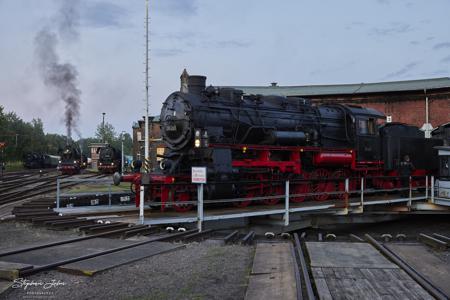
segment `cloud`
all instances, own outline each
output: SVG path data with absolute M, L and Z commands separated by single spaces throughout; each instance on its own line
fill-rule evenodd
M 129 13 L 129 12 L 126 8 L 112 3 L 102 2 L 95 2 L 87 1 L 83 2 L 82 13 L 81 13 L 83 25 L 87 26 L 96 27 L 123 27 L 127 25 L 125 20 Z
M 418 45 L 421 43 L 418 41 L 410 41 L 410 44 L 413 45 Z
M 160 57 L 171 57 L 179 55 L 186 53 L 184 50 L 175 48 L 169 49 L 158 48 L 153 50 L 154 55 Z
M 446 63 L 450 62 L 450 55 L 449 55 L 445 57 L 440 60 L 442 62 Z
M 412 25 L 402 23 L 394 22 L 393 24 L 392 22 L 390 27 L 380 28 L 372 28 L 370 32 L 371 35 L 385 36 L 389 35 L 406 33 L 411 31 L 414 29 L 410 26 Z
M 378 3 L 385 5 L 389 4 L 391 2 L 388 0 L 377 0 Z
M 419 65 L 419 62 L 412 62 L 410 63 L 398 70 L 394 72 L 390 73 L 383 78 L 386 79 L 401 77 L 405 75 L 408 75 L 408 73 Z
M 162 1 L 154 1 L 154 8 L 164 14 L 171 16 L 191 16 L 196 15 L 198 11 L 198 7 L 196 1 L 197 0 L 164 0 Z
M 222 48 L 246 48 L 250 46 L 252 44 L 248 41 L 236 40 L 222 40 L 224 41 L 219 41 L 215 43 L 217 47 Z
M 436 50 L 444 48 L 450 48 L 450 42 L 444 42 L 436 44 L 433 47 L 434 50 Z

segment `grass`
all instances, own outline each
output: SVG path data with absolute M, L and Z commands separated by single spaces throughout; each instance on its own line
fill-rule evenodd
M 12 171 L 19 171 L 24 170 L 23 162 L 21 161 L 8 161 L 10 162 L 6 162 L 5 172 Z
M 71 188 L 67 190 L 67 193 L 75 193 L 96 192 L 108 192 L 109 188 L 108 184 L 103 183 L 101 184 L 81 184 Z M 130 184 L 128 183 L 122 183 L 118 186 L 112 185 L 112 180 L 111 182 L 111 192 L 115 192 L 130 191 Z

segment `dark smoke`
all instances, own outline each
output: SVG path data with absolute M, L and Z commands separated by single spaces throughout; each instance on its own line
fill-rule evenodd
M 65 108 L 64 117 L 68 139 L 72 138 L 72 131 L 77 131 L 77 124 L 80 114 L 81 92 L 78 86 L 78 73 L 76 67 L 69 63 L 61 63 L 57 51 L 57 47 L 59 40 L 76 40 L 79 36 L 78 28 L 79 24 L 79 16 L 76 4 L 79 1 L 66 0 L 61 2 L 62 4 L 58 15 L 55 19 L 57 24 L 58 33 L 54 32 L 49 27 L 45 27 L 38 32 L 35 38 L 36 55 L 44 84 L 54 89 L 59 99 L 64 102 Z

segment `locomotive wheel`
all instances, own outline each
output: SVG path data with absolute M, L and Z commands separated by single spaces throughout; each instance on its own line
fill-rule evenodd
M 270 187 L 267 190 L 268 192 L 264 194 L 270 195 L 277 196 L 283 195 L 284 190 L 282 186 L 278 185 Z M 280 198 L 271 198 L 263 200 L 263 203 L 267 205 L 273 205 L 277 204 L 280 200 Z
M 245 200 L 243 201 L 237 202 L 233 202 L 233 206 L 240 208 L 244 208 L 251 204 L 252 202 L 252 200 Z M 250 198 L 257 197 L 258 195 L 257 191 L 255 190 L 248 190 L 244 198 Z
M 191 204 L 182 204 L 182 202 L 191 201 L 191 197 L 189 192 L 177 192 L 175 195 L 175 202 L 180 203 L 178 204 L 174 204 L 174 209 L 178 212 L 186 212 L 192 209 L 193 205 Z
M 321 193 L 320 195 L 316 195 L 312 196 L 314 200 L 319 201 L 326 201 L 329 197 L 330 196 L 327 192 L 332 192 L 334 191 L 334 187 L 333 182 L 314 182 L 312 185 L 312 192 L 315 193 Z M 328 178 L 330 174 L 328 170 L 324 169 L 315 169 L 311 174 L 310 178 L 313 179 L 324 179 Z
M 305 183 L 299 183 L 294 186 L 293 191 L 294 194 L 306 194 L 311 192 L 311 189 L 309 184 Z M 306 200 L 307 196 L 297 196 L 289 198 L 291 199 L 289 200 L 294 203 L 300 203 Z

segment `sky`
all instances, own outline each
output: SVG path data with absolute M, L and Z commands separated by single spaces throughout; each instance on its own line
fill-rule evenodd
M 162 102 L 174 91 L 179 90 L 179 76 L 185 67 L 190 75 L 206 75 L 208 85 L 269 85 L 271 81 L 284 85 L 331 84 L 389 81 L 443 77 L 450 77 L 450 0 L 415 1 L 409 0 L 341 0 L 309 0 L 150 0 L 150 114 L 159 115 Z M 76 1 L 78 36 L 71 39 L 60 39 L 56 46 L 61 63 L 69 63 L 76 67 L 78 88 L 81 92 L 80 116 L 76 126 L 83 137 L 93 136 L 102 118 L 102 112 L 106 112 L 106 121 L 112 124 L 118 132 L 124 131 L 131 132 L 131 125 L 145 114 L 145 0 L 71 0 Z M 65 134 L 64 115 L 65 105 L 44 81 L 37 63 L 35 37 L 41 28 L 56 28 L 59 8 L 64 0 L 0 0 L 0 104 L 8 111 L 14 111 L 26 121 L 41 117 L 46 132 Z

